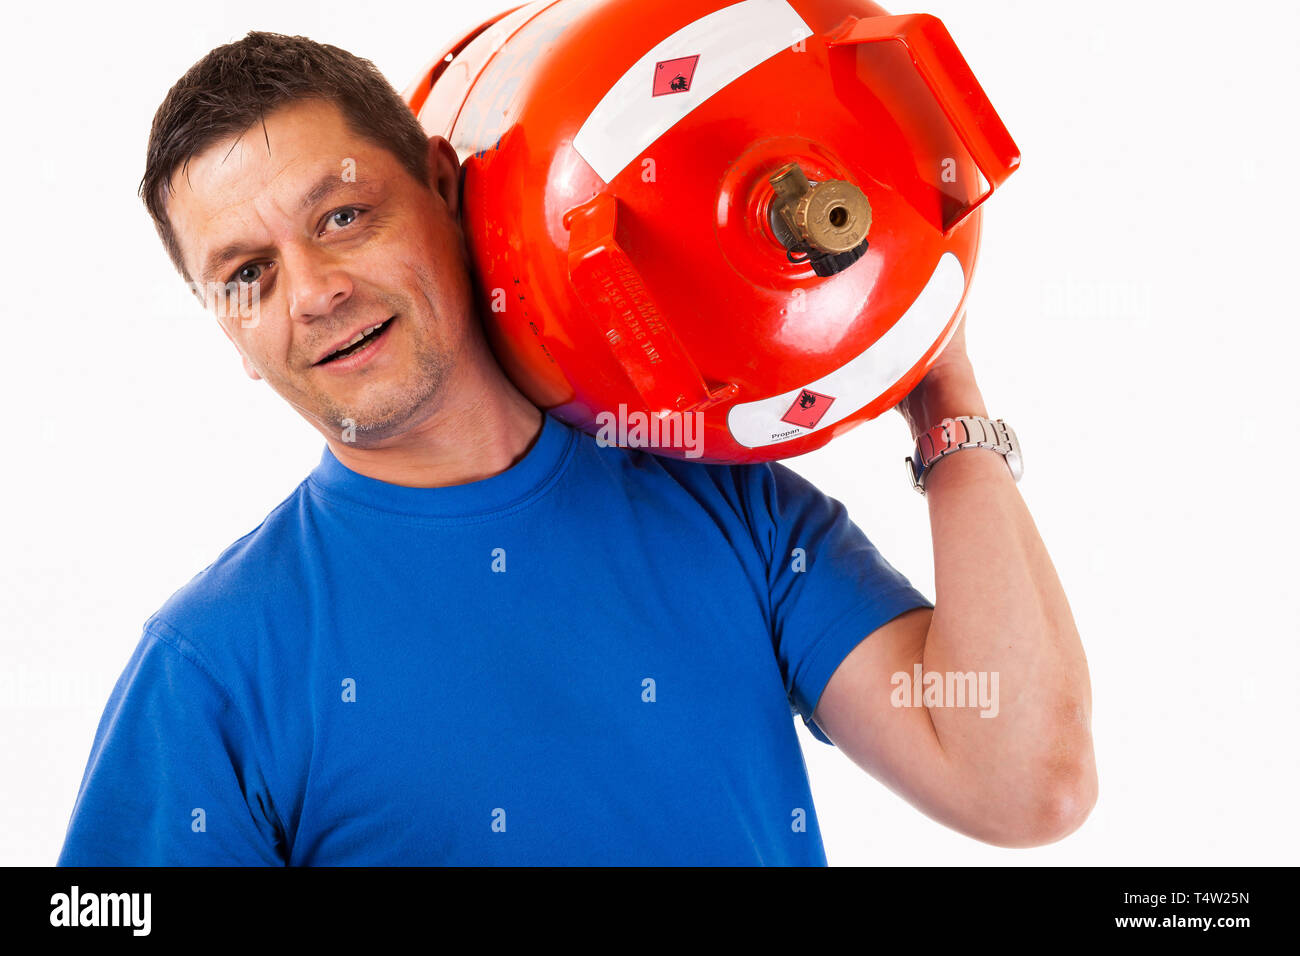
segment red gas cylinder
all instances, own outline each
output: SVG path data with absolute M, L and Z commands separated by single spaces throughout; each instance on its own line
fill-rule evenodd
M 956 329 L 975 266 L 983 201 L 1019 164 L 1017 148 L 939 19 L 924 14 L 895 16 L 864 0 L 540 0 L 498 15 L 440 54 L 404 94 L 427 132 L 447 137 L 462 159 L 462 215 L 489 342 L 506 373 L 529 398 L 561 419 L 612 443 L 708 462 L 758 462 L 803 454 L 896 405 L 922 377 Z

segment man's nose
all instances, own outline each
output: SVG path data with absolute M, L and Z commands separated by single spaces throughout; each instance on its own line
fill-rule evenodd
M 353 290 L 352 280 L 340 261 L 325 250 L 302 248 L 284 252 L 282 258 L 285 279 L 288 287 L 288 306 L 290 318 L 296 321 L 309 321 L 318 316 L 326 315 L 350 298 Z

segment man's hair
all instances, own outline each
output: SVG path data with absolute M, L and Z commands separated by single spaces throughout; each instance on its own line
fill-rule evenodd
M 180 247 L 164 209 L 170 181 L 177 168 L 183 172 L 193 156 L 229 136 L 242 134 L 276 108 L 298 100 L 319 99 L 336 104 L 351 131 L 391 153 L 420 183 L 429 183 L 428 139 L 415 115 L 372 63 L 334 46 L 318 43 L 305 37 L 253 31 L 241 40 L 212 49 L 170 89 L 154 116 L 148 144 L 146 168 L 138 190 L 177 272 L 190 281 L 183 263 Z

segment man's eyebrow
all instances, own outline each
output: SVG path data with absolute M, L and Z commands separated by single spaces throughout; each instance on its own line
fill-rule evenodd
M 226 263 L 243 255 L 248 251 L 252 251 L 252 247 L 240 242 L 227 244 L 216 251 L 207 258 L 199 276 L 201 280 L 210 280 L 215 273 Z
M 300 208 L 304 211 L 317 204 L 330 195 L 349 186 L 366 188 L 372 184 L 364 179 L 344 180 L 339 172 L 330 172 L 324 176 L 304 195 Z
M 334 193 L 348 187 L 367 187 L 372 185 L 370 181 L 363 179 L 345 180 L 336 172 L 330 172 L 321 177 L 304 196 L 300 204 L 300 209 L 306 211 Z M 232 242 L 221 247 L 208 256 L 200 273 L 200 279 L 208 280 L 228 262 L 255 251 L 256 247 L 239 242 Z

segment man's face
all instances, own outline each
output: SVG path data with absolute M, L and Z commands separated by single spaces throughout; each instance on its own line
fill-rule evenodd
M 230 308 L 214 309 L 223 329 L 241 353 L 249 376 L 263 379 L 321 431 L 336 438 L 352 423 L 357 443 L 369 444 L 400 432 L 432 413 L 470 335 L 473 304 L 460 230 L 453 213 L 455 177 L 447 178 L 449 147 L 442 143 L 443 194 L 412 177 L 393 155 L 352 133 L 334 104 L 309 99 L 275 110 L 243 134 L 213 145 L 173 174 L 167 210 L 187 271 L 203 289 L 239 282 L 247 304 L 257 302 L 252 317 Z M 353 354 L 330 356 L 359 334 L 382 324 Z M 439 147 L 432 147 L 431 163 L 438 162 Z

